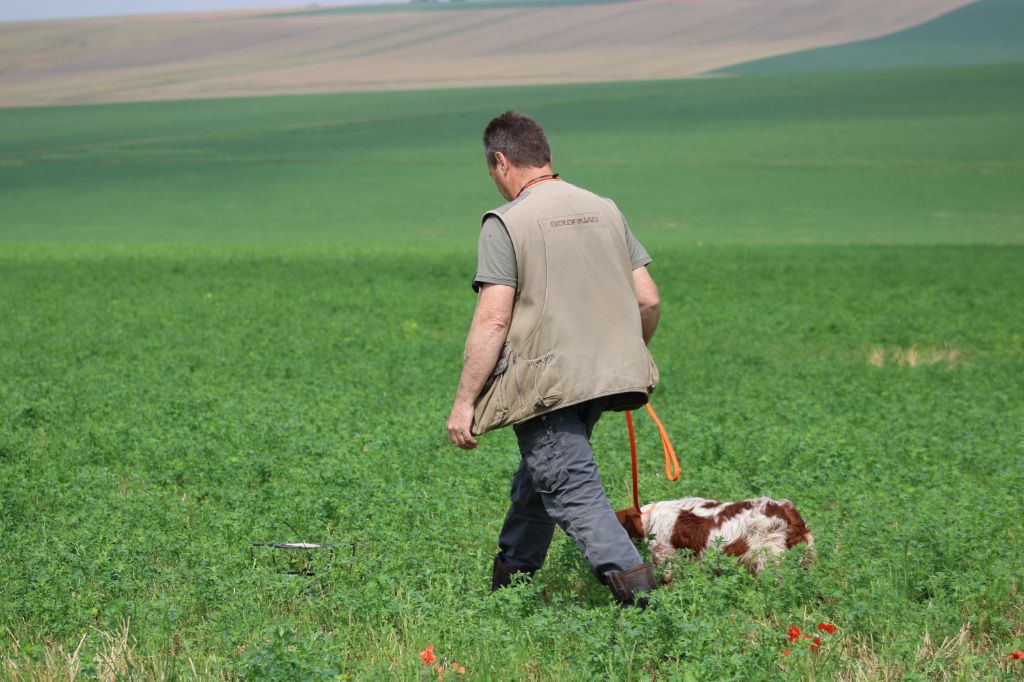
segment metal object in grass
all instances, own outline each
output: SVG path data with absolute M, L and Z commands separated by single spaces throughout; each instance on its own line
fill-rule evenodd
M 298 542 L 264 543 L 253 542 L 250 546 L 250 553 L 255 567 L 257 559 L 255 548 L 262 548 L 269 549 L 270 564 L 276 569 L 286 569 L 284 574 L 294 577 L 303 576 L 310 577 L 315 576 L 317 570 L 322 570 L 334 563 L 336 550 L 338 547 L 352 546 L 354 551 L 353 543 L 316 543 Z

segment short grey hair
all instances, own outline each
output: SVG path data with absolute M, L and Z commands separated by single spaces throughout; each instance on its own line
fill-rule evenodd
M 524 114 L 513 111 L 508 111 L 491 120 L 485 129 L 483 136 L 483 141 L 487 163 L 492 167 L 496 165 L 496 153 L 500 152 L 514 165 L 520 167 L 542 167 L 550 164 L 551 160 L 550 146 L 543 130 L 537 122 Z

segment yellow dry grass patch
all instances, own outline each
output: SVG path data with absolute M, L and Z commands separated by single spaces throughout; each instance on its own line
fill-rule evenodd
M 954 680 L 971 679 L 969 671 L 975 668 L 975 662 L 979 659 L 1001 656 L 999 644 L 986 635 L 974 635 L 971 622 L 964 622 L 958 632 L 937 643 L 927 631 L 916 651 L 917 657 L 916 666 L 929 669 L 929 679 L 940 680 Z M 869 642 L 859 642 L 850 647 L 855 666 L 835 679 L 853 682 L 872 682 L 904 679 L 907 672 L 905 666 L 884 661 L 874 652 Z M 1012 662 L 1005 657 L 1000 667 L 1006 673 L 1012 672 Z
M 896 347 L 892 348 L 874 347 L 870 352 L 867 363 L 872 366 L 876 367 L 895 366 L 916 368 L 914 367 L 942 364 L 952 367 L 958 366 L 964 362 L 964 352 L 960 349 L 946 346 L 939 348 L 920 348 L 915 345 L 908 347 Z
M 968 4 L 970 0 L 889 0 L 851 3 L 844 0 L 633 0 L 612 4 L 413 12 L 272 16 L 254 12 L 193 14 L 9 23 L 0 24 L 0 106 L 269 95 L 276 94 L 680 78 L 696 76 L 741 62 L 799 50 L 876 37 L 907 28 Z
M 937 643 L 927 631 L 916 650 L 915 670 L 927 669 L 929 679 L 940 680 L 956 680 L 971 679 L 970 671 L 976 669 L 977 660 L 1001 656 L 1003 660 L 998 667 L 1008 674 L 1014 671 L 1013 662 L 1001 654 L 999 643 L 984 635 L 974 635 L 971 622 L 964 622 L 958 632 Z M 834 642 L 826 642 L 820 656 L 837 656 L 844 659 L 843 669 L 832 674 L 827 678 L 839 682 L 874 682 L 895 681 L 905 679 L 908 672 L 908 662 L 883 658 L 878 652 L 878 648 L 871 639 L 848 636 Z M 823 679 L 819 665 L 798 665 L 788 668 L 795 678 L 809 682 Z
M 42 649 L 43 661 L 28 661 L 22 652 L 20 640 L 8 629 L 11 649 L 0 661 L 0 679 L 22 682 L 73 682 L 84 678 L 82 674 L 83 662 L 82 655 L 83 647 L 90 638 L 100 642 L 98 651 L 92 660 L 96 675 L 90 673 L 87 679 L 97 679 L 103 682 L 120 682 L 126 680 L 215 679 L 229 679 L 222 675 L 215 675 L 208 666 L 197 666 L 191 657 L 186 656 L 175 667 L 170 660 L 180 654 L 180 641 L 176 635 L 170 651 L 157 655 L 142 655 L 137 650 L 138 643 L 129 633 L 130 621 L 126 618 L 114 632 L 95 629 L 82 635 L 73 648 L 51 641 L 46 642 Z

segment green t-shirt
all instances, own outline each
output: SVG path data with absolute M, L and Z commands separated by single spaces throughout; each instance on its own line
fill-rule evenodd
M 473 282 L 473 290 L 478 292 L 482 283 L 500 284 L 517 287 L 518 281 L 518 271 L 514 248 L 508 232 L 500 218 L 492 214 L 487 216 L 481 228 L 478 245 L 478 263 L 477 272 Z M 623 216 L 626 241 L 632 269 L 648 265 L 653 260 L 631 232 Z

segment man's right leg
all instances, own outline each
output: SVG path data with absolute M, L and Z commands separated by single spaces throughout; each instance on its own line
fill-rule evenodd
M 492 591 L 509 585 L 514 574 L 524 572 L 531 575 L 542 566 L 552 539 L 555 523 L 545 510 L 542 498 L 535 490 L 524 460 L 521 459 L 520 467 L 513 479 L 510 497 L 511 503 L 498 542 L 500 551 L 495 558 L 492 576 Z
M 612 510 L 602 485 L 589 440 L 592 428 L 601 413 L 602 401 L 592 401 L 541 415 L 515 427 L 525 468 L 547 515 L 575 540 L 595 576 L 610 587 L 617 600 L 624 605 L 643 605 L 647 600 L 640 595 L 655 588 L 653 568 L 645 563 Z M 549 535 L 545 541 L 545 548 L 550 539 Z

